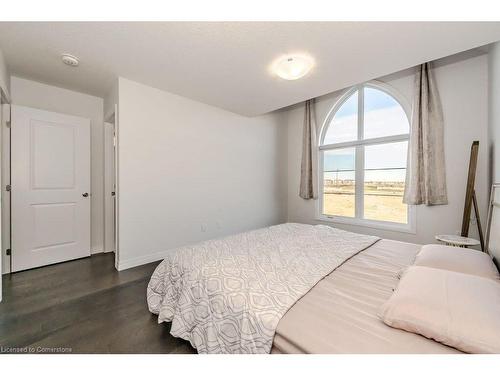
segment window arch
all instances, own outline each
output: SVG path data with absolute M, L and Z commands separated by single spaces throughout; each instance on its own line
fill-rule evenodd
M 322 128 L 319 145 L 320 177 L 320 191 L 319 212 L 320 218 L 354 224 L 409 229 L 411 220 L 409 207 L 402 202 L 405 180 L 407 160 L 407 152 L 410 126 L 408 116 L 404 102 L 393 89 L 382 83 L 371 82 L 355 86 L 348 90 L 332 108 Z

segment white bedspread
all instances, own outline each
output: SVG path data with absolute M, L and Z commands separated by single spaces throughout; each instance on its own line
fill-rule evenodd
M 278 322 L 291 306 L 305 294 L 319 281 L 348 259 L 376 242 L 379 238 L 344 231 L 321 225 L 292 224 L 288 223 L 176 249 L 157 267 L 148 285 L 147 298 L 150 311 L 159 315 L 158 322 L 172 321 L 171 335 L 188 340 L 201 353 L 269 353 Z

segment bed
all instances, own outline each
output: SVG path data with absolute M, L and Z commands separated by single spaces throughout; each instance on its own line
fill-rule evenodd
M 287 223 L 173 250 L 153 273 L 147 292 L 148 306 L 151 312 L 158 315 L 158 322 L 172 321 L 171 334 L 189 341 L 199 353 L 460 353 L 454 349 L 412 333 L 388 327 L 377 316 L 378 309 L 391 295 L 401 272 L 413 262 L 421 246 L 347 232 L 327 226 Z

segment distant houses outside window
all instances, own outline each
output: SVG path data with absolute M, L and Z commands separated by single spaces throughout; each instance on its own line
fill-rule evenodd
M 402 202 L 405 180 L 409 131 L 409 122 L 408 115 L 392 89 L 384 84 L 368 83 L 352 87 L 334 106 L 323 127 L 319 144 L 320 178 L 320 189 L 319 212 L 320 218 L 349 223 L 377 226 L 376 224 L 399 227 L 403 229 L 409 228 L 409 207 Z

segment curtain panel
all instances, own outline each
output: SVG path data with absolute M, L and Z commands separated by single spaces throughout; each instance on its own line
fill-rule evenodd
M 305 107 L 303 131 L 301 170 L 300 189 L 299 196 L 306 200 L 318 198 L 318 179 L 317 144 L 316 129 L 315 106 L 314 98 L 305 102 Z
M 442 205 L 448 203 L 447 197 L 444 140 L 444 124 L 441 104 L 430 62 L 418 66 L 415 76 L 414 95 L 413 99 L 407 171 L 403 202 L 412 205 Z

